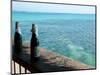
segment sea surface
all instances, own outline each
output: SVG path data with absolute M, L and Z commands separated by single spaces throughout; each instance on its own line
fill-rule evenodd
M 96 38 L 95 33 L 95 14 L 83 14 L 65 13 L 50 13 L 32 12 L 23 12 L 13 11 L 12 14 L 12 37 L 13 37 L 15 30 L 15 22 L 18 21 L 20 22 L 21 34 L 22 32 L 23 39 L 23 43 L 30 43 L 31 35 L 31 31 L 32 23 L 34 23 L 37 27 L 38 25 L 38 36 L 40 43 L 40 47 L 46 48 L 46 49 L 60 54 L 71 58 L 78 61 L 94 67 L 96 62 L 95 55 L 96 50 L 95 43 L 96 40 L 94 39 Z

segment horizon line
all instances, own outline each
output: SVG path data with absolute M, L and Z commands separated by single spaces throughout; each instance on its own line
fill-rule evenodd
M 67 12 L 69 13 L 65 12 L 67 13 L 55 12 L 42 12 L 34 11 L 36 12 L 28 11 L 22 11 L 12 10 L 12 12 L 17 12 L 30 13 L 49 13 L 62 14 L 86 14 L 91 15 L 95 15 L 97 13 L 71 13 Z

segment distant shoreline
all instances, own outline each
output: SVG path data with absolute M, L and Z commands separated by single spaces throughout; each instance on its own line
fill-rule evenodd
M 35 14 L 33 13 L 38 14 L 65 14 L 78 15 L 94 15 L 96 14 L 92 14 L 84 13 L 86 14 L 82 13 L 56 13 L 44 12 L 33 12 L 21 11 L 12 11 L 15 13 L 24 13 Z

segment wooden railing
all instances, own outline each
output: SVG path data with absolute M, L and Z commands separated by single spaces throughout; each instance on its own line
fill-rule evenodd
M 12 61 L 12 74 L 23 74 L 32 73 L 24 67 L 18 63 L 14 61 Z

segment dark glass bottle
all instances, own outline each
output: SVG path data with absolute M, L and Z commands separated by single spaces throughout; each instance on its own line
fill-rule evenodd
M 39 42 L 37 37 L 36 34 L 36 29 L 34 24 L 32 24 L 32 31 L 31 29 L 32 34 L 30 46 L 31 50 L 31 61 L 33 61 L 37 59 L 37 53 L 38 55 L 37 50 L 38 45 L 39 47 Z
M 19 27 L 19 22 L 16 22 L 15 30 L 14 41 L 14 52 L 16 53 L 20 53 L 22 50 L 22 37 Z

